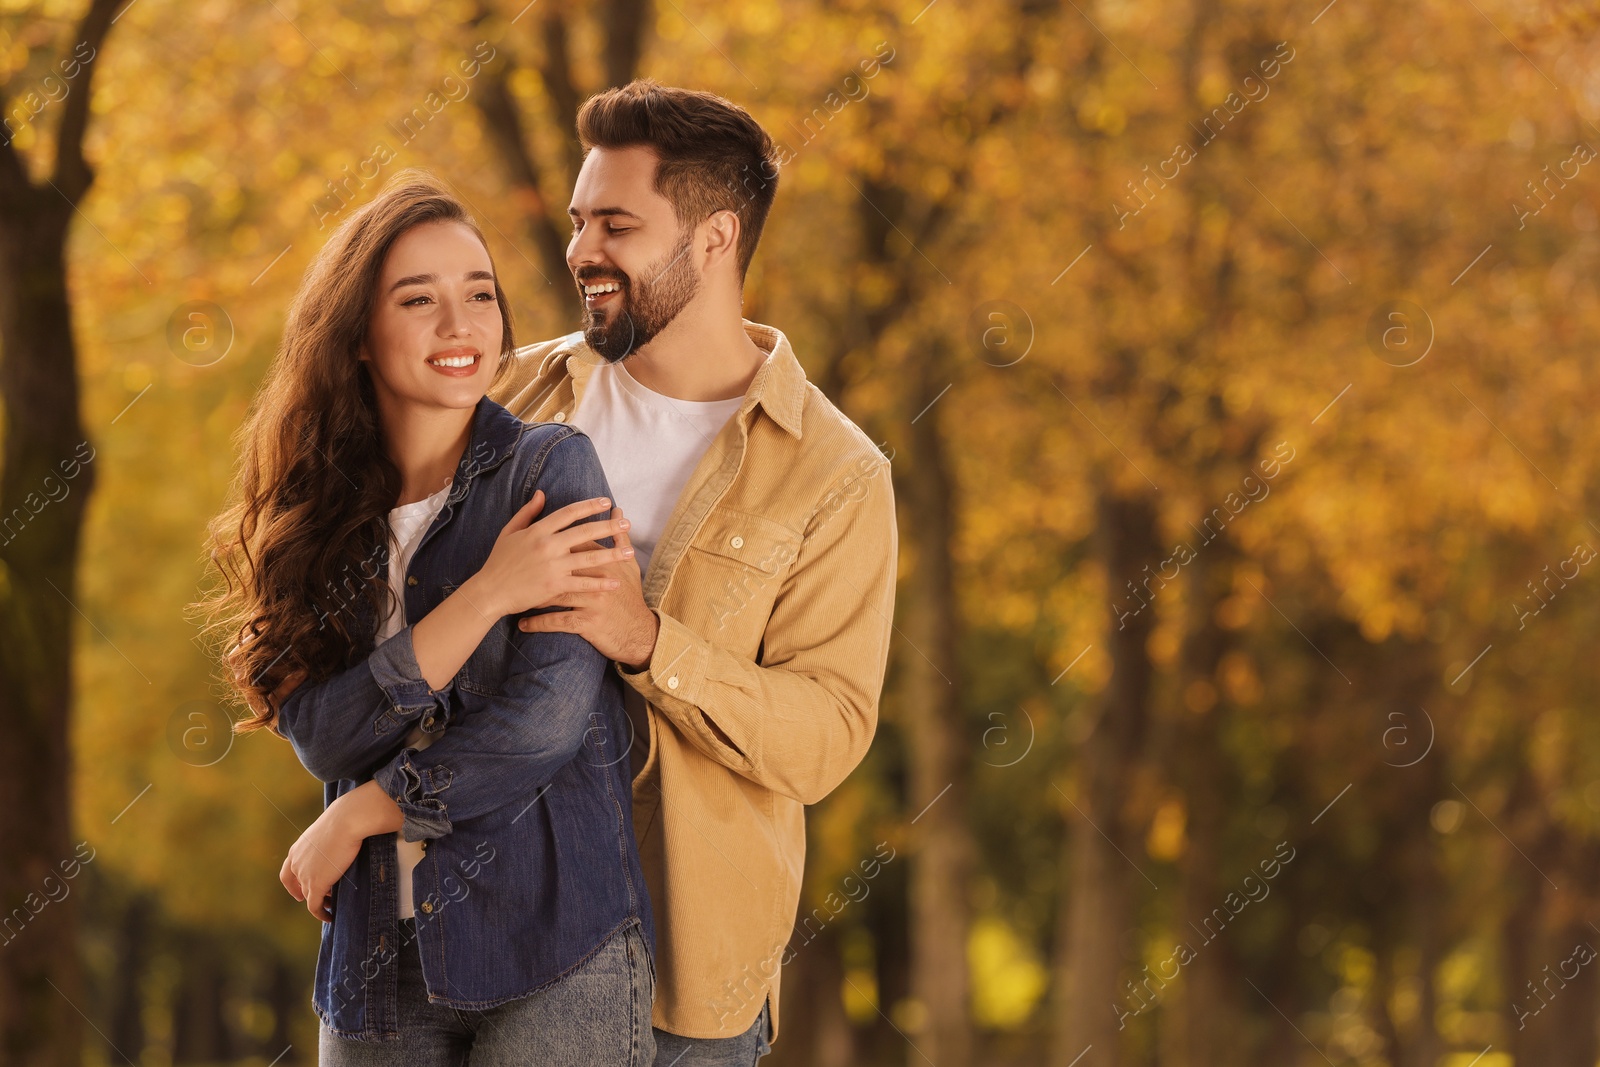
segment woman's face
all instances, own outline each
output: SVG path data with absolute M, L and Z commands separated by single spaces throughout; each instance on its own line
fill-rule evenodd
M 469 227 L 457 222 L 436 222 L 415 226 L 397 239 L 386 257 L 361 357 L 368 361 L 381 406 L 402 405 L 452 409 L 473 408 L 486 392 L 500 360 L 504 324 L 495 293 L 493 269 L 487 250 Z

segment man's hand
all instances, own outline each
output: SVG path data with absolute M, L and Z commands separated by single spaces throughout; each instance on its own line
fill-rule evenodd
M 485 605 L 493 618 L 558 603 L 563 595 L 608 589 L 618 584 L 605 572 L 606 565 L 631 561 L 632 547 L 623 539 L 612 550 L 599 546 L 594 538 L 617 535 L 619 528 L 615 519 L 592 524 L 578 521 L 608 510 L 611 502 L 605 498 L 594 498 L 567 505 L 536 521 L 546 501 L 544 490 L 536 490 L 530 500 L 506 524 L 482 567 L 468 581 L 476 591 L 469 602 Z
M 607 657 L 629 667 L 641 667 L 649 662 L 654 651 L 660 620 L 645 603 L 642 593 L 642 580 L 637 561 L 630 553 L 628 558 L 575 572 L 579 575 L 615 579 L 615 588 L 564 594 L 550 602 L 554 605 L 568 607 L 573 610 L 522 617 L 518 627 L 525 632 L 565 632 L 580 635 Z M 619 507 L 612 510 L 612 520 L 618 530 L 613 536 L 617 550 L 633 549 L 627 531 L 629 524 Z M 573 552 L 605 551 L 594 540 L 571 548 Z
M 337 799 L 294 843 L 280 870 L 280 881 L 296 900 L 304 901 L 312 914 L 324 922 L 332 922 L 333 915 L 329 905 L 333 886 L 352 865 L 366 836 L 399 830 L 404 818 L 397 804 L 371 780 Z

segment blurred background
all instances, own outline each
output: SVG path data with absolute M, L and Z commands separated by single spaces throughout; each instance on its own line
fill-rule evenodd
M 272 357 L 292 291 L 330 229 L 402 167 L 427 167 L 451 185 L 485 225 L 524 343 L 572 331 L 579 313 L 562 259 L 581 99 L 638 75 L 721 93 L 748 107 L 787 150 L 778 201 L 748 283 L 747 316 L 785 330 L 812 380 L 892 457 L 902 544 L 896 628 L 878 738 L 862 768 L 810 814 L 808 867 L 772 1065 L 1593 1067 L 1600 1058 L 1600 731 L 1597 727 L 1600 335 L 1600 5 L 1529 0 L 909 0 L 534 0 L 187 0 L 3 0 L 0 34 L 0 1056 L 4 1064 L 306 1064 L 316 1059 L 310 992 L 319 926 L 276 880 L 286 849 L 320 809 L 320 789 L 277 738 L 230 738 L 213 667 L 184 611 L 204 581 L 203 524 L 220 507 L 235 460 L 232 438 Z

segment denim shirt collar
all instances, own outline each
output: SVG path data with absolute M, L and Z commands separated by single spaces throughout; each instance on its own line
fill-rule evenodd
M 472 479 L 497 467 L 510 456 L 526 425 L 502 406 L 486 397 L 480 399 L 474 411 L 470 427 L 468 444 L 461 457 L 446 506 L 459 502 L 466 494 Z

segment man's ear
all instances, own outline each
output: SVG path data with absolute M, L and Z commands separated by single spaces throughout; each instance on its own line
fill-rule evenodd
M 736 262 L 739 239 L 741 231 L 741 221 L 737 213 L 731 209 L 724 209 L 712 213 L 707 220 L 707 227 L 703 245 L 709 265 L 726 256 Z

